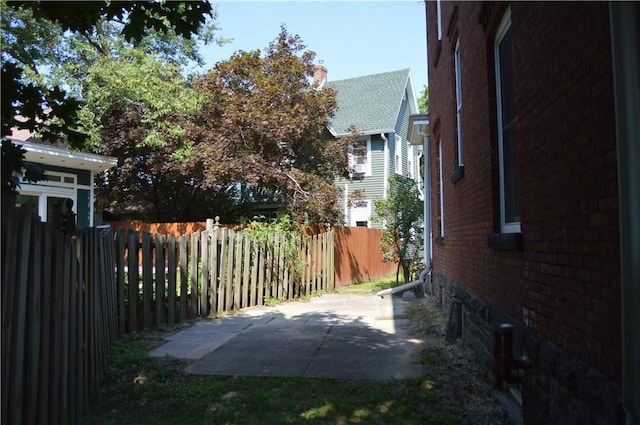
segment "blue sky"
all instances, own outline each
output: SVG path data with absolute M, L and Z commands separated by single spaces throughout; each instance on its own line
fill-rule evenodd
M 415 90 L 418 95 L 427 81 L 425 3 L 417 0 L 372 1 L 211 1 L 218 9 L 218 25 L 221 29 L 218 35 L 234 39 L 232 43 L 222 46 L 206 46 L 201 50 L 208 70 L 216 62 L 227 59 L 236 51 L 262 50 L 279 35 L 281 24 L 285 24 L 289 33 L 299 35 L 308 50 L 316 52 L 316 62 L 322 60 L 328 71 L 328 79 L 332 81 L 407 68 L 411 68 Z

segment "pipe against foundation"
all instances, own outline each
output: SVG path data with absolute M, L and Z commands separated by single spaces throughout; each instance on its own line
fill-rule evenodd
M 416 280 L 403 285 L 398 286 L 393 288 L 389 288 L 378 292 L 375 294 L 382 297 L 409 289 L 419 285 L 419 284 L 424 283 L 420 280 Z

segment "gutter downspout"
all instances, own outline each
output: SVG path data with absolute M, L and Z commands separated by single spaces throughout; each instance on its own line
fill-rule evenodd
M 386 199 L 388 194 L 388 187 L 389 169 L 388 171 L 389 163 L 389 152 L 388 139 L 384 133 L 379 133 L 384 142 L 384 169 L 383 192 L 383 198 Z
M 425 270 L 431 270 L 432 264 L 432 232 L 431 209 L 431 182 L 430 178 L 431 174 L 430 159 L 430 144 L 429 133 L 423 133 L 422 131 L 418 131 L 419 135 L 423 136 L 423 157 L 425 165 L 423 178 L 424 186 L 424 208 L 423 213 L 425 229 L 424 227 L 425 236 L 429 239 L 424 241 L 424 254 Z
M 640 425 L 640 311 L 637 307 L 637 302 L 640 298 L 640 218 L 640 172 L 638 168 L 640 161 L 640 93 L 640 62 L 637 49 L 640 44 L 640 3 L 609 1 L 612 60 L 614 83 L 617 150 L 619 209 L 620 219 L 620 247 L 622 318 L 622 371 L 623 405 L 626 415 L 626 425 Z
M 382 290 L 376 293 L 377 296 L 384 297 L 385 295 L 394 294 L 398 292 L 404 291 L 419 285 L 423 283 L 423 281 L 421 280 L 416 280 L 399 286 Z

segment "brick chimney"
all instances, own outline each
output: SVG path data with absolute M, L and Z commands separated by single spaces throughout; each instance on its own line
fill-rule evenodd
M 322 88 L 327 79 L 327 68 L 322 65 L 323 61 L 320 61 L 318 65 L 315 65 L 314 70 L 314 88 L 317 90 L 323 89 Z

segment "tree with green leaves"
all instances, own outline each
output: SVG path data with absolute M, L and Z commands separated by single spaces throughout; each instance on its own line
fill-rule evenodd
M 119 60 L 105 58 L 92 66 L 83 84 L 86 89 L 85 102 L 79 111 L 79 122 L 89 135 L 90 146 L 98 153 L 118 157 L 118 166 L 109 170 L 97 180 L 98 188 L 96 196 L 98 207 L 114 214 L 156 221 L 196 221 L 216 214 L 227 220 L 233 192 L 219 186 L 203 187 L 204 171 L 193 149 L 193 144 L 187 132 L 192 118 L 200 102 L 194 90 L 186 84 L 178 66 L 164 62 L 133 48 L 126 57 Z
M 209 73 L 194 82 L 194 87 L 205 99 L 195 116 L 193 132 L 194 150 L 200 157 L 210 186 L 222 182 L 246 188 L 256 187 L 265 188 L 278 195 L 284 204 L 288 215 L 296 222 L 316 224 L 326 223 L 337 224 L 342 221 L 342 213 L 338 205 L 339 194 L 333 183 L 336 176 L 347 172 L 347 152 L 351 138 L 332 140 L 324 137 L 327 121 L 336 107 L 335 92 L 327 88 L 317 89 L 312 86 L 314 52 L 307 50 L 299 37 L 289 34 L 283 26 L 280 35 L 263 51 L 237 52 L 228 60 L 217 63 Z
M 181 72 L 181 67 L 191 62 L 202 64 L 202 59 L 197 50 L 198 43 L 226 42 L 215 37 L 215 12 L 207 2 L 167 3 L 104 3 L 96 2 L 60 4 L 31 3 L 21 4 L 9 2 L 10 7 L 2 7 L 2 39 L 7 48 L 3 49 L 3 65 L 8 64 L 22 71 L 19 83 L 26 87 L 39 87 L 31 103 L 12 101 L 13 109 L 3 108 L 3 134 L 13 122 L 13 114 L 25 114 L 25 105 L 34 108 L 36 120 L 28 120 L 24 126 L 39 132 L 43 139 L 55 140 L 63 135 L 72 147 L 118 157 L 118 167 L 99 181 L 97 204 L 114 212 L 143 213 L 153 220 L 187 220 L 204 215 L 218 195 L 209 190 L 199 193 L 197 168 L 185 166 L 184 160 L 190 157 L 190 144 L 185 137 L 187 120 L 196 107 L 196 95 Z M 70 96 L 65 117 L 62 121 L 47 93 L 59 92 L 62 86 Z M 53 108 L 46 113 L 42 108 L 44 103 Z M 195 198 L 200 200 L 195 206 L 191 203 Z M 72 14 L 79 5 L 83 9 Z
M 79 93 L 75 91 L 73 82 L 85 76 L 84 70 L 100 57 L 111 56 L 120 46 L 137 46 L 146 51 L 163 52 L 173 60 L 197 59 L 196 41 L 192 38 L 201 33 L 205 42 L 212 39 L 211 29 L 206 29 L 207 18 L 215 18 L 215 12 L 208 1 L 172 2 L 108 2 L 92 1 L 28 2 L 3 0 L 1 4 L 2 70 L 2 136 L 7 135 L 13 126 L 39 132 L 46 139 L 55 139 L 61 135 L 74 136 L 68 130 L 74 126 L 75 113 L 79 106 Z M 24 117 L 24 121 L 16 121 L 16 116 Z
M 396 280 L 401 269 L 405 283 L 410 281 L 418 264 L 422 264 L 421 253 L 424 241 L 423 234 L 423 201 L 420 200 L 419 191 L 414 180 L 408 177 L 395 175 L 389 179 L 389 189 L 387 198 L 374 199 L 375 213 L 375 220 L 384 222 L 383 238 L 381 242 L 381 248 L 385 261 L 394 261 L 398 266 Z
M 429 87 L 426 85 L 424 85 L 422 90 L 418 99 L 418 104 L 419 112 L 423 114 L 428 113 L 429 109 Z
M 47 123 L 58 122 L 69 137 L 71 126 L 82 133 L 82 144 L 95 152 L 118 157 L 118 167 L 99 182 L 98 203 L 112 212 L 141 213 L 151 220 L 189 220 L 214 215 L 236 215 L 231 205 L 240 187 L 259 187 L 269 190 L 282 200 L 292 218 L 298 222 L 321 223 L 340 223 L 342 213 L 337 206 L 338 193 L 333 185 L 334 176 L 346 173 L 348 139 L 325 141 L 323 132 L 335 106 L 335 94 L 329 89 L 315 90 L 309 83 L 313 70 L 313 52 L 306 51 L 299 38 L 283 32 L 265 51 L 239 52 L 227 61 L 217 64 L 211 72 L 191 84 L 182 78 L 179 65 L 197 52 L 186 48 L 180 37 L 185 35 L 185 29 L 170 20 L 183 12 L 186 22 L 198 15 L 190 3 L 161 7 L 164 3 L 138 3 L 144 14 L 128 3 L 117 10 L 117 2 L 99 6 L 92 3 L 77 16 L 77 22 L 68 22 L 68 12 L 39 3 L 13 7 L 13 15 L 2 21 L 12 23 L 3 27 L 3 39 L 8 39 L 34 23 L 33 50 L 15 46 L 9 58 L 23 70 L 20 82 L 40 87 L 65 87 L 81 104 L 73 106 L 69 120 L 57 121 L 55 109 L 46 118 Z M 51 63 L 46 73 L 42 73 L 41 64 Z M 14 102 L 16 114 L 24 104 Z M 199 34 L 194 26 L 187 35 Z M 143 28 L 142 32 L 132 33 L 131 28 Z M 43 94 L 37 104 L 40 108 L 45 98 Z

